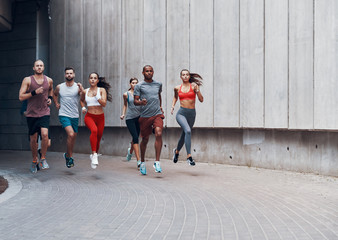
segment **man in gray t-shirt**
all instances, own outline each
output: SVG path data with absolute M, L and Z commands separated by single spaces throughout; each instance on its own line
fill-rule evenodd
M 146 174 L 145 159 L 145 155 L 146 149 L 150 134 L 153 132 L 156 138 L 155 141 L 155 147 L 156 159 L 154 164 L 155 172 L 162 172 L 160 165 L 160 156 L 162 145 L 162 137 L 163 121 L 164 117 L 162 108 L 161 106 L 162 102 L 161 97 L 162 87 L 162 83 L 155 81 L 152 79 L 154 72 L 152 66 L 146 65 L 143 69 L 144 80 L 136 85 L 134 91 L 134 105 L 142 106 L 141 109 L 141 114 L 139 119 L 142 141 L 140 145 L 141 153 L 141 159 L 140 172 L 144 175 Z

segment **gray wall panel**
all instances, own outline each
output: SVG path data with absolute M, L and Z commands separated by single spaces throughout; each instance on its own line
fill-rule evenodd
M 289 127 L 292 129 L 313 129 L 313 86 L 314 88 L 313 80 L 313 1 L 305 0 L 290 0 L 289 3 Z
M 66 54 L 71 56 L 72 52 L 68 53 L 65 53 L 65 1 L 61 0 L 59 1 L 52 1 L 50 6 L 51 10 L 50 39 L 51 39 L 50 46 L 50 56 L 51 54 L 50 61 L 50 76 L 54 82 L 54 88 L 59 83 L 63 81 L 64 77 L 65 55 Z M 54 105 L 51 108 L 51 114 L 50 125 L 59 125 L 58 114 L 57 110 Z M 82 77 L 78 75 L 80 78 Z
M 338 87 L 337 75 L 338 57 L 338 43 L 337 39 L 338 35 L 338 3 L 334 0 L 327 1 L 316 1 L 315 22 L 315 38 L 314 55 L 315 55 L 314 70 L 314 129 L 338 129 L 338 110 L 337 106 L 338 98 L 338 94 L 336 94 Z
M 190 15 L 190 71 L 199 73 L 203 77 L 204 81 L 203 87 L 201 87 L 201 92 L 204 96 L 204 101 L 202 104 L 196 99 L 196 116 L 195 127 L 213 127 L 213 90 L 213 48 L 213 17 L 213 3 L 208 1 L 200 0 L 191 0 L 190 5 L 191 8 Z
M 245 0 L 240 2 L 240 127 L 263 127 L 264 121 L 263 117 L 264 113 L 264 32 L 264 16 L 263 18 L 264 9 L 263 0 Z
M 214 127 L 239 127 L 239 45 L 239 0 L 224 1 L 220 0 L 215 0 L 214 4 L 214 78 Z
M 167 3 L 167 72 L 166 83 L 167 107 L 166 122 L 168 127 L 179 127 L 175 119 L 175 117 L 180 105 L 179 100 L 176 104 L 173 116 L 170 114 L 174 92 L 174 87 L 181 84 L 183 82 L 180 78 L 180 72 L 182 69 L 189 68 L 189 8 L 189 1 L 173 0 L 169 0 Z
M 264 126 L 267 128 L 288 128 L 288 0 L 281 0 L 277 1 L 271 0 L 265 0 L 265 115 L 265 122 Z
M 105 75 L 106 79 L 112 87 L 110 91 L 112 95 L 112 102 L 108 102 L 105 108 L 106 120 L 106 126 L 119 126 L 124 125 L 124 121 L 121 121 L 119 117 L 122 112 L 122 92 L 128 90 L 127 81 L 121 82 L 121 41 L 122 37 L 121 24 L 121 1 L 117 1 L 103 0 L 102 3 L 102 71 Z
M 166 1 L 150 0 L 144 0 L 144 34 L 143 51 L 144 63 L 152 65 L 154 69 L 154 80 L 162 83 L 162 106 L 166 115 L 168 112 L 167 106 L 166 83 Z M 165 120 L 165 126 L 167 120 Z

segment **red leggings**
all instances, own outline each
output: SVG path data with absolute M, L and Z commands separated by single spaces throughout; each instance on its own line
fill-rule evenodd
M 100 145 L 100 141 L 102 137 L 105 123 L 105 118 L 103 113 L 98 115 L 87 113 L 85 116 L 84 120 L 85 124 L 87 127 L 91 132 L 90 138 L 91 148 L 93 152 L 98 152 Z

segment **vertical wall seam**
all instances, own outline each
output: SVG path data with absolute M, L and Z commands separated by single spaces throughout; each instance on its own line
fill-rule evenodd
M 166 104 L 165 108 L 166 112 L 169 112 L 168 107 L 168 93 L 167 95 L 168 89 L 168 69 L 167 62 L 168 64 L 167 53 L 168 46 L 167 39 L 167 23 L 168 15 L 167 0 L 165 0 L 165 32 L 164 30 L 165 36 L 165 40 L 164 38 L 165 44 L 165 60 L 164 58 L 165 64 L 165 69 L 164 67 L 165 75 L 165 80 L 164 78 L 166 85 L 166 92 L 165 96 L 166 100 Z M 165 127 L 167 127 L 168 123 L 168 119 L 166 119 L 165 122 Z M 163 108 L 163 104 L 162 102 L 162 106 Z
M 263 0 L 263 126 L 261 127 L 265 128 L 266 124 L 266 81 L 265 83 L 266 79 L 265 77 L 266 75 L 266 50 L 265 46 L 266 48 L 265 42 L 266 44 L 266 4 L 265 0 Z
M 239 43 L 238 52 L 238 126 L 241 127 L 242 127 L 241 120 L 241 0 L 239 0 L 238 9 L 238 39 Z
M 212 38 L 213 44 L 213 51 L 212 55 L 213 71 L 212 71 L 213 87 L 212 92 L 215 93 L 215 0 L 213 0 L 213 40 Z M 213 94 L 213 101 L 212 106 L 213 104 L 212 113 L 212 126 L 215 127 L 215 94 Z
M 122 71 L 123 61 L 122 63 L 123 57 L 123 0 L 120 0 L 120 9 L 119 9 L 121 14 L 120 17 L 120 57 L 119 55 L 120 61 L 119 68 L 119 72 L 120 80 L 119 78 L 120 84 L 120 93 L 123 93 L 123 88 L 122 88 L 124 80 L 122 75 Z M 122 107 L 123 109 L 121 102 L 120 103 L 120 112 L 122 112 Z M 119 125 L 122 126 L 122 121 L 120 121 Z M 121 98 L 120 101 L 122 101 Z
M 288 0 L 288 7 L 287 5 L 288 13 L 287 24 L 288 30 L 287 35 L 288 33 L 287 39 L 288 37 L 287 50 L 287 97 L 288 95 L 287 102 L 287 129 L 290 129 L 290 0 Z
M 313 0 L 313 57 L 312 61 L 313 67 L 313 123 L 312 128 L 315 129 L 315 0 Z

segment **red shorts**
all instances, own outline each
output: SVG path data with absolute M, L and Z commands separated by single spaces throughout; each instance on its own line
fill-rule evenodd
M 141 135 L 142 137 L 146 137 L 149 136 L 156 127 L 163 129 L 163 123 L 164 115 L 162 114 L 158 114 L 158 115 L 151 117 L 148 118 L 142 117 L 139 118 L 140 129 Z

